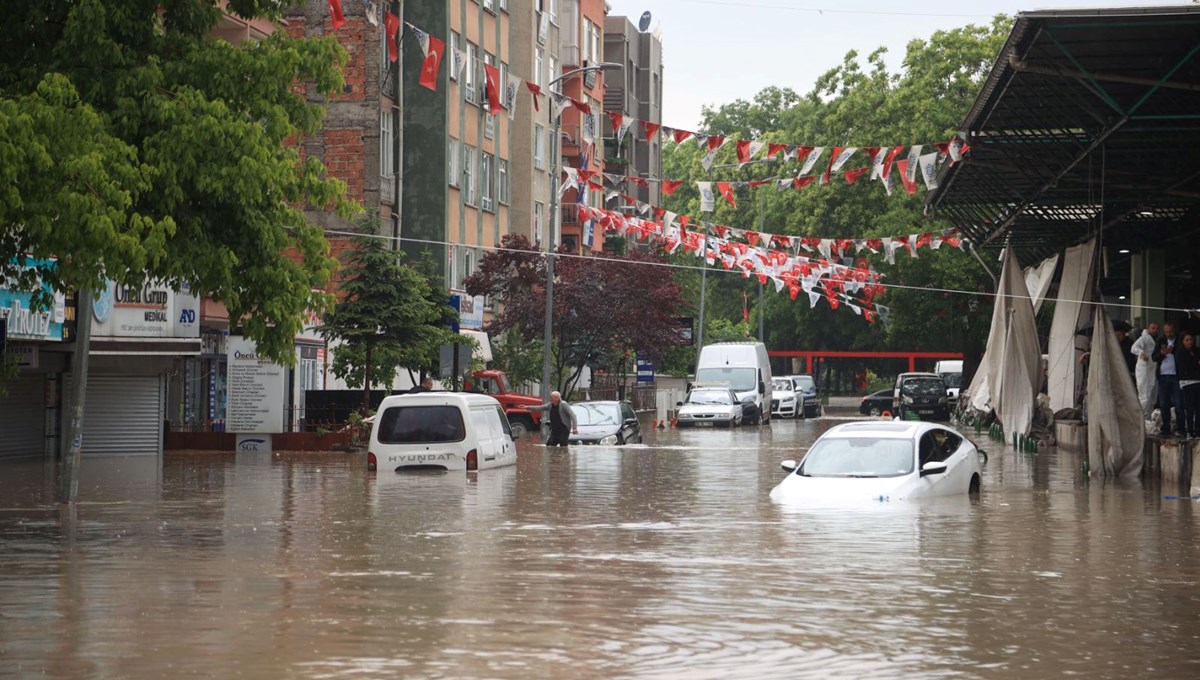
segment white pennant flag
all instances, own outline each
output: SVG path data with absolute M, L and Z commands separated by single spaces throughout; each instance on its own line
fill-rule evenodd
M 791 178 L 786 178 L 777 180 L 777 191 L 783 191 L 791 187 L 793 182 Z
M 883 149 L 876 153 L 869 179 L 874 180 L 882 178 L 886 155 L 885 150 Z
M 895 258 L 896 244 L 894 244 L 891 237 L 883 237 L 881 240 L 883 244 L 883 248 L 886 261 L 890 264 L 895 265 Z
M 767 144 L 762 141 L 754 140 L 750 142 L 748 149 L 748 159 L 753 160 Z
M 364 0 L 367 21 L 374 27 L 379 27 L 378 11 L 378 7 L 376 3 L 371 0 Z
M 556 119 L 561 116 L 566 107 L 571 103 L 569 98 L 564 95 L 556 93 L 551 93 L 551 98 L 553 118 L 551 120 Z
M 623 138 L 631 126 L 637 119 L 630 116 L 623 116 L 622 121 L 616 135 L 618 142 L 623 139 Z
M 887 176 L 883 178 L 884 186 L 886 192 L 889 196 L 892 194 L 895 187 L 895 172 L 890 172 Z
M 455 48 L 453 51 L 453 67 L 457 78 L 461 78 L 467 61 L 466 54 L 463 50 Z
M 637 212 L 640 214 L 648 214 L 652 207 L 650 204 L 637 201 L 636 206 Z
M 560 201 L 567 190 L 571 188 L 579 188 L 579 182 L 578 169 L 570 167 L 567 167 L 563 169 L 567 175 L 567 179 L 559 188 L 558 193 L 558 197 Z
M 961 137 L 956 135 L 950 142 L 948 150 L 951 157 L 952 161 L 957 162 L 962 160 L 962 149 L 964 145 L 964 141 Z
M 923 145 L 915 145 L 910 148 L 907 158 L 906 179 L 910 184 L 916 180 L 916 173 L 918 169 L 920 155 Z
M 719 149 L 719 146 L 718 149 L 714 149 L 705 154 L 702 159 L 701 162 L 702 167 L 706 170 L 711 170 L 716 154 Z
M 807 292 L 809 297 L 810 303 L 810 310 L 816 307 L 817 303 L 822 297 L 820 293 L 809 289 Z
M 878 314 L 880 319 L 884 324 L 885 326 L 889 325 L 890 319 L 890 308 L 882 305 L 876 305 L 876 310 Z
M 937 168 L 936 163 L 938 153 L 934 152 L 929 154 L 922 155 L 919 159 L 920 172 L 923 180 L 929 190 L 934 190 L 939 186 L 936 177 Z
M 857 150 L 857 147 L 846 147 L 841 152 L 837 158 L 833 162 L 830 168 L 830 172 L 838 172 L 842 167 Z
M 617 198 L 621 193 L 614 189 L 606 189 L 604 193 L 604 199 L 606 202 Z
M 827 260 L 831 259 L 831 254 L 832 240 L 825 238 L 821 238 L 818 244 L 818 251 L 822 256 L 823 259 Z
M 515 119 L 517 104 L 517 96 L 523 82 L 521 78 L 510 73 L 506 77 L 507 81 L 505 85 L 504 102 L 509 114 L 510 120 Z
M 674 224 L 679 214 L 671 211 L 665 211 L 664 214 L 663 225 L 667 228 L 675 228 Z
M 823 153 L 825 147 L 815 147 L 808 156 L 798 175 L 799 176 L 807 175 L 816 163 L 818 159 Z
M 701 199 L 701 211 L 711 213 L 715 210 L 715 198 L 712 187 L 712 182 L 697 181 L 697 184 Z
M 854 311 L 856 315 L 861 316 L 862 314 L 862 309 L 856 305 L 852 303 L 847 302 L 846 304 Z

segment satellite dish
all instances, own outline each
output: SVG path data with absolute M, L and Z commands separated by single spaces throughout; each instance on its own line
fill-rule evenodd
M 640 32 L 645 33 L 649 27 L 651 22 L 651 12 L 648 10 L 642 14 L 640 18 L 638 27 Z

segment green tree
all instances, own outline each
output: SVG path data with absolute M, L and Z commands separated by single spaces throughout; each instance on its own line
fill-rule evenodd
M 399 252 L 390 249 L 381 238 L 358 238 L 344 270 L 346 278 L 340 286 L 345 298 L 335 306 L 318 330 L 325 338 L 343 343 L 335 348 L 331 370 L 353 387 L 363 386 L 364 394 L 363 410 L 368 409 L 371 384 L 392 384 L 398 368 L 411 366 L 414 361 L 421 370 L 429 367 L 429 349 L 454 341 L 458 336 L 445 326 L 448 306 L 445 300 L 434 302 L 426 276 L 413 268 L 401 264 Z
M 346 54 L 333 37 L 316 40 L 291 39 L 282 31 L 263 41 L 234 46 L 210 36 L 223 12 L 217 0 L 76 0 L 6 5 L 6 27 L 0 38 L 0 273 L 28 291 L 39 274 L 55 291 L 100 290 L 109 278 L 134 287 L 154 278 L 176 287 L 185 285 L 222 301 L 263 353 L 279 363 L 293 363 L 292 342 L 309 310 L 322 310 L 329 298 L 322 292 L 333 268 L 322 231 L 304 221 L 305 204 L 349 216 L 357 206 L 343 198 L 344 184 L 328 177 L 318 159 L 302 160 L 292 139 L 318 130 L 324 109 L 307 103 L 295 84 L 306 82 L 322 93 L 340 92 Z M 285 4 L 272 0 L 228 0 L 227 10 L 244 17 L 279 19 Z M 24 270 L 25 257 L 56 258 L 61 265 L 36 272 Z

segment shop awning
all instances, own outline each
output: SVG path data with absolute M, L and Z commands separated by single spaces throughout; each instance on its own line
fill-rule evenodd
M 485 362 L 490 362 L 493 358 L 488 334 L 486 332 L 467 329 L 460 329 L 460 334 L 474 339 L 479 345 L 473 350 L 473 358 Z

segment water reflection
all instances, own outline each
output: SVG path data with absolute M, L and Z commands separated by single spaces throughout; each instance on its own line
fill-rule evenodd
M 0 669 L 18 676 L 151 677 L 172 666 L 221 677 L 672 677 L 1036 677 L 1080 673 L 1101 677 L 1189 677 L 1199 670 L 1191 650 L 1200 631 L 1200 557 L 1192 502 L 1163 500 L 1161 491 L 1139 484 L 1084 483 L 1077 458 L 1049 450 L 1033 455 L 993 449 L 978 503 L 962 497 L 824 511 L 773 505 L 766 496 L 782 475 L 779 460 L 797 457 L 829 422 L 786 421 L 728 431 L 648 431 L 645 446 L 546 449 L 522 439 L 517 466 L 478 473 L 366 474 L 364 461 L 339 455 L 172 455 L 163 460 L 85 460 L 78 507 L 63 509 L 53 503 L 54 473 L 38 462 L 0 466 Z

